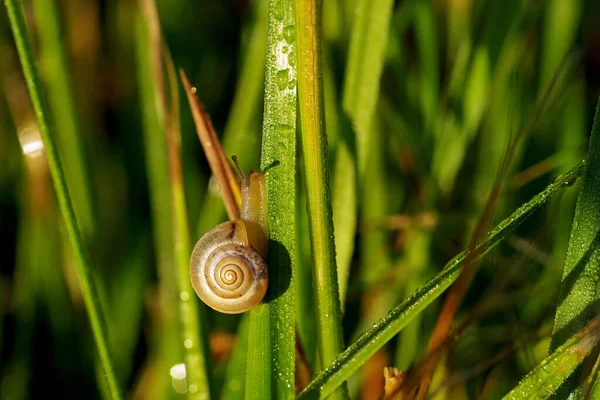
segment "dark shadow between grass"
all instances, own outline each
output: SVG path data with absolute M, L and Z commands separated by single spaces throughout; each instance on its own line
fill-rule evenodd
M 291 283 L 292 274 L 290 254 L 283 244 L 275 240 L 269 240 L 269 268 L 269 288 L 266 297 L 266 302 L 270 302 L 278 298 L 287 291 Z

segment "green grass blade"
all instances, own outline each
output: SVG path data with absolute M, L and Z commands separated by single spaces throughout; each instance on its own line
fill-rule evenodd
M 433 4 L 427 0 L 416 0 L 413 8 L 415 21 L 415 29 L 417 44 L 419 52 L 419 58 L 421 73 L 420 103 L 424 120 L 424 130 L 428 134 L 434 125 L 437 112 L 437 106 L 439 95 L 440 77 L 436 25 Z
M 550 0 L 548 4 L 544 23 L 542 49 L 540 87 L 543 88 L 549 84 L 559 69 L 560 65 L 564 58 L 573 47 L 579 27 L 579 21 L 582 16 L 583 6 L 582 1 L 578 0 L 574 0 L 567 2 L 556 0 Z
M 189 270 L 190 256 L 192 248 L 183 182 L 183 174 L 181 162 L 181 150 L 179 146 L 181 142 L 181 133 L 178 129 L 179 123 L 174 121 L 171 125 L 168 121 L 166 127 L 168 161 L 170 189 L 172 208 L 173 247 L 179 303 L 179 316 L 183 330 L 181 339 L 183 343 L 186 368 L 186 377 L 189 399 L 210 399 L 209 362 L 206 313 L 204 305 L 200 303 L 191 284 Z M 164 59 L 169 61 L 167 73 L 170 78 L 172 112 L 179 108 L 176 72 L 169 54 Z
M 339 140 L 333 167 L 333 175 L 331 184 L 332 188 L 332 199 L 333 217 L 335 232 L 335 241 L 337 272 L 338 277 L 340 301 L 342 308 L 346 297 L 351 264 L 354 251 L 354 243 L 357 224 L 356 167 L 355 159 L 349 146 L 344 140 Z
M 325 116 L 323 83 L 322 26 L 322 5 L 320 1 L 310 0 L 296 0 L 296 30 L 298 49 L 298 69 L 299 109 L 300 115 L 302 151 L 304 162 L 309 229 L 313 270 L 313 282 L 315 289 L 319 354 L 322 368 L 330 364 L 343 348 L 343 335 L 334 242 L 327 139 L 325 129 Z M 347 397 L 346 389 L 342 388 L 336 397 L 341 398 Z
M 33 5 L 39 29 L 40 49 L 40 62 L 48 91 L 49 103 L 56 126 L 56 141 L 60 156 L 64 162 L 66 177 L 81 228 L 86 240 L 94 236 L 95 223 L 94 200 L 92 182 L 84 144 L 84 138 L 76 105 L 75 92 L 71 76 L 71 70 L 68 60 L 68 55 L 64 46 L 64 37 L 59 10 L 54 0 L 36 0 Z
M 144 152 L 148 185 L 155 259 L 157 270 L 160 307 L 160 314 L 163 324 L 157 328 L 159 331 L 157 347 L 150 350 L 165 369 L 182 362 L 183 353 L 180 343 L 181 334 L 177 313 L 178 298 L 172 294 L 177 293 L 177 288 L 174 271 L 173 240 L 173 233 L 171 227 L 171 205 L 167 164 L 166 143 L 166 137 L 161 131 L 158 116 L 155 108 L 148 34 L 146 27 L 139 14 L 136 19 L 135 27 L 137 78 L 141 110 Z M 169 387 L 164 391 L 171 390 L 170 376 L 165 376 L 169 381 L 164 387 Z M 161 392 L 158 397 L 166 397 Z
M 232 400 L 243 399 L 245 383 L 246 357 L 248 350 L 248 335 L 249 323 L 248 316 L 244 315 L 241 319 L 237 332 L 234 348 L 228 363 L 222 391 L 220 397 L 221 400 Z
M 206 345 L 205 331 L 204 310 L 199 307 L 199 301 L 192 288 L 189 273 L 189 259 L 191 252 L 190 236 L 184 190 L 180 151 L 181 135 L 179 128 L 179 93 L 175 68 L 169 54 L 165 49 L 154 0 L 140 1 L 141 11 L 148 30 L 146 37 L 149 46 L 147 54 L 151 69 L 146 85 L 150 87 L 148 101 L 153 100 L 147 106 L 155 108 L 158 124 L 156 133 L 165 137 L 165 147 L 159 151 L 166 152 L 164 169 L 168 171 L 168 192 L 170 196 L 169 219 L 172 232 L 172 247 L 181 331 L 179 340 L 182 345 L 186 368 L 186 380 L 189 399 L 210 399 L 210 393 L 207 363 L 208 359 L 205 354 Z M 167 76 L 168 82 L 164 83 Z
M 596 318 L 556 349 L 533 370 L 512 390 L 503 398 L 507 400 L 536 399 L 544 399 L 548 398 L 558 389 L 594 348 L 600 340 L 600 318 Z
M 246 363 L 245 399 L 267 400 L 272 398 L 271 381 L 271 359 L 272 355 L 270 330 L 270 308 L 268 304 L 260 304 L 249 311 L 248 348 Z
M 356 135 L 357 158 L 359 182 L 366 176 L 366 163 L 368 155 L 368 144 L 371 125 L 378 99 L 380 83 L 386 53 L 390 22 L 392 17 L 393 0 L 356 0 L 355 9 L 355 14 L 350 37 L 349 51 L 344 85 L 343 108 L 353 122 Z
M 349 122 L 341 110 L 338 97 L 334 71 L 332 49 L 328 52 L 324 51 L 324 76 L 325 122 L 329 152 L 333 158 L 330 162 L 332 173 L 331 177 L 333 220 L 334 227 L 337 271 L 341 306 L 343 312 L 346 295 L 357 227 L 357 193 L 356 162 L 352 144 L 350 144 L 352 135 Z M 324 22 L 324 28 L 329 24 L 335 24 L 330 28 L 340 30 L 339 22 L 335 22 L 337 12 L 333 2 L 324 2 L 324 17 L 329 19 Z M 337 32 L 334 36 L 338 37 L 341 33 Z M 330 10 L 332 15 L 327 14 L 328 9 Z M 325 47 L 333 48 L 331 44 Z M 327 36 L 326 31 L 323 36 Z
M 599 97 L 589 145 L 585 171 L 581 184 L 581 189 L 577 203 L 565 263 L 551 342 L 550 351 L 554 351 L 586 324 L 596 315 L 598 304 L 600 300 L 598 270 L 600 266 L 600 259 L 597 255 L 600 251 L 600 100 Z M 579 390 L 576 378 L 570 380 L 564 389 L 566 393 Z
M 62 164 L 56 148 L 54 131 L 50 129 L 50 111 L 42 92 L 40 81 L 34 59 L 31 44 L 26 26 L 21 2 L 17 0 L 6 0 L 7 10 L 22 66 L 42 137 L 54 186 L 69 238 L 73 250 L 82 289 L 82 293 L 90 321 L 94 338 L 110 393 L 114 399 L 122 398 L 121 389 L 115 374 L 113 358 L 109 345 L 108 333 L 104 316 L 101 309 L 97 285 L 95 281 L 88 253 L 84 247 L 82 235 L 77 222 L 71 197 L 68 189 Z
M 456 280 L 462 268 L 462 264 L 467 256 L 474 257 L 467 251 L 463 251 L 447 263 L 444 270 L 426 284 L 417 290 L 414 294 L 392 310 L 369 330 L 361 334 L 359 338 L 332 362 L 329 367 L 315 377 L 309 386 L 301 393 L 300 397 L 305 397 L 319 390 L 322 397 L 326 396 L 347 379 L 379 349 L 395 335 L 421 311 L 441 294 Z M 505 238 L 508 231 L 517 226 L 563 187 L 571 185 L 583 172 L 586 163 L 582 162 L 570 171 L 558 178 L 543 191 L 536 195 L 493 229 L 473 248 L 476 256 L 484 254 Z
M 295 305 L 294 276 L 296 248 L 296 101 L 296 35 L 294 25 L 293 4 L 292 0 L 281 0 L 277 2 L 270 2 L 267 29 L 267 43 L 265 69 L 265 94 L 261 168 L 265 173 L 268 194 L 269 252 L 269 289 L 265 301 L 250 311 L 250 321 L 246 381 L 246 399 L 294 398 L 295 326 Z

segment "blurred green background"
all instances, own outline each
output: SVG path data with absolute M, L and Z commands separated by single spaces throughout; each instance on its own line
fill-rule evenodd
M 496 223 L 584 157 L 600 83 L 600 2 L 593 0 L 396 0 L 379 60 L 370 59 L 367 50 L 363 66 L 374 79 L 352 79 L 349 50 L 358 1 L 323 0 L 326 114 L 332 169 L 332 190 L 346 344 L 439 271 L 447 260 L 466 247 L 506 154 L 510 154 L 509 166 L 500 177 L 504 189 L 494 213 Z M 159 222 L 160 206 L 149 197 L 156 182 L 150 172 L 158 154 L 146 135 L 153 130 L 144 120 L 144 63 L 138 6 L 135 1 L 57 0 L 61 28 L 47 24 L 52 2 L 37 0 L 23 2 L 50 105 L 71 195 L 100 286 L 120 379 L 135 398 L 179 398 L 171 367 L 183 362 L 171 324 L 176 323 L 175 292 L 166 272 L 171 264 L 159 258 L 168 228 Z M 102 380 L 68 240 L 55 199 L 46 162 L 4 7 L 0 14 L 0 399 L 41 398 L 51 393 L 64 398 L 103 398 Z M 531 217 L 485 260 L 469 290 L 459 314 L 456 337 L 446 361 L 447 378 L 436 390 L 453 398 L 496 398 L 509 390 L 546 355 L 577 191 L 568 189 Z M 236 151 L 245 170 L 258 167 L 261 128 L 266 1 L 156 1 L 165 38 L 176 66 L 186 70 L 228 151 Z M 182 101 L 181 120 L 184 183 L 193 243 L 212 226 L 226 218 L 195 132 L 186 102 Z M 383 383 L 382 367 L 390 364 L 404 370 L 423 356 L 440 305 L 435 303 L 393 340 L 348 384 L 352 397 L 375 398 Z M 213 395 L 234 398 L 237 392 L 224 377 L 240 318 L 210 312 L 210 345 L 213 362 Z M 308 262 L 305 205 L 299 200 L 299 262 Z M 371 124 L 363 135 L 355 129 L 362 107 L 361 92 L 374 108 Z M 316 365 L 309 322 L 303 322 L 301 335 L 310 367 Z M 379 92 L 377 67 L 369 73 L 369 62 L 383 64 Z M 366 25 L 365 38 L 382 27 L 377 21 Z M 349 92 L 358 93 L 358 106 L 348 107 Z M 511 137 L 519 139 L 512 153 L 506 151 Z

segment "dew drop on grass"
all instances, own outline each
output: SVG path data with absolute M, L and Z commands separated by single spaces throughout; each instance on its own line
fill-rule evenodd
M 277 71 L 275 80 L 277 85 L 280 90 L 284 90 L 287 86 L 289 78 L 289 69 L 285 69 Z
M 278 2 L 272 7 L 273 11 L 274 18 L 280 21 L 283 20 L 283 11 L 281 7 L 280 6 L 280 2 Z
M 283 30 L 283 36 L 286 42 L 290 44 L 294 42 L 295 40 L 295 29 L 294 25 L 287 25 Z

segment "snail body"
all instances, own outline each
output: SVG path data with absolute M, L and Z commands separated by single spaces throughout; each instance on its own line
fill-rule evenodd
M 241 196 L 241 215 L 239 220 L 228 221 L 218 225 L 209 231 L 197 242 L 191 255 L 190 274 L 192 285 L 200 299 L 212 308 L 220 312 L 232 314 L 245 312 L 260 302 L 265 295 L 268 285 L 268 270 L 266 261 L 268 246 L 266 187 L 263 173 L 251 171 L 247 176 L 242 175 Z

